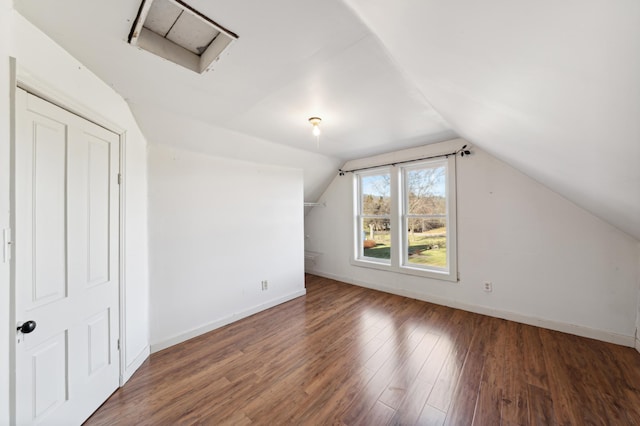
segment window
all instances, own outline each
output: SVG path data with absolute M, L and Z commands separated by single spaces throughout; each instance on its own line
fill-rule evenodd
M 356 195 L 354 227 L 356 231 L 354 237 L 355 256 L 352 262 L 356 265 L 453 281 L 457 281 L 455 215 L 455 156 L 448 158 L 389 167 L 355 173 L 354 191 Z
M 448 264 L 446 245 L 447 240 L 446 163 L 441 162 L 434 164 L 429 164 L 403 168 L 403 232 L 404 238 L 403 265 L 428 269 L 446 269 Z
M 389 264 L 391 257 L 391 197 L 390 174 L 388 170 L 359 174 L 358 179 L 359 196 L 358 209 L 358 222 L 362 235 L 358 240 L 360 244 L 358 251 L 361 258 Z

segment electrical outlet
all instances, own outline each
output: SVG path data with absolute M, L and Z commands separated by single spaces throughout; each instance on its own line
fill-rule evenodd
M 484 282 L 484 288 L 483 288 L 485 292 L 492 292 L 493 288 L 492 286 L 492 282 Z
M 268 282 L 267 280 L 263 280 L 261 283 L 262 287 L 262 291 L 264 291 L 268 290 Z

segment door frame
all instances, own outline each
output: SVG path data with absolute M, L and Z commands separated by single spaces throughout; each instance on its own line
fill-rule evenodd
M 125 253 L 126 211 L 125 207 L 126 181 L 125 167 L 126 161 L 126 139 L 127 131 L 98 112 L 92 107 L 88 107 L 54 88 L 45 82 L 38 79 L 26 70 L 22 69 L 15 58 L 11 57 L 10 62 L 10 192 L 10 229 L 15 230 L 16 205 L 15 182 L 16 167 L 15 162 L 15 147 L 17 142 L 16 119 L 16 92 L 18 88 L 27 92 L 118 135 L 120 147 L 118 169 L 119 195 L 118 266 L 119 283 L 118 288 L 119 296 L 118 341 L 119 387 L 123 386 L 125 381 L 126 359 L 125 360 L 126 349 L 125 274 Z M 10 328 L 9 359 L 10 363 L 9 392 L 10 397 L 9 406 L 10 411 L 9 416 L 11 424 L 16 424 L 16 350 L 15 327 L 17 323 L 16 311 L 15 252 L 12 235 L 11 245 L 10 276 L 9 284 L 10 298 L 9 323 Z

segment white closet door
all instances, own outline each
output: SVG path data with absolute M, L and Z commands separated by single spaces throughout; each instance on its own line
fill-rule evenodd
M 36 325 L 32 333 L 16 333 L 16 419 L 18 424 L 80 424 L 96 410 L 118 386 L 119 366 L 118 343 L 119 297 L 118 273 L 119 199 L 118 194 L 119 144 L 117 135 L 22 90 L 18 90 L 16 102 L 16 127 L 17 137 L 15 153 L 16 223 L 15 240 L 16 317 L 20 324 L 33 320 Z

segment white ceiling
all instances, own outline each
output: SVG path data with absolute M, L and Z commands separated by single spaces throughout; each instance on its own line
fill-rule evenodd
M 186 1 L 241 37 L 211 73 L 199 75 L 128 45 L 125 41 L 140 4 L 137 0 L 93 2 L 78 0 L 16 0 L 15 8 L 127 99 L 150 143 L 194 144 L 215 153 L 233 149 L 220 146 L 221 138 L 210 137 L 211 128 L 251 136 L 251 147 L 267 141 L 328 156 L 325 174 L 315 172 L 306 194 L 316 195 L 334 171 L 334 162 L 462 136 L 640 240 L 640 3 L 636 0 L 540 0 L 533 3 L 509 0 L 439 0 L 323 0 Z M 162 135 L 175 134 L 175 123 L 201 123 L 188 142 L 176 135 L 171 141 Z M 307 118 L 316 115 L 323 117 L 320 147 L 317 151 Z

